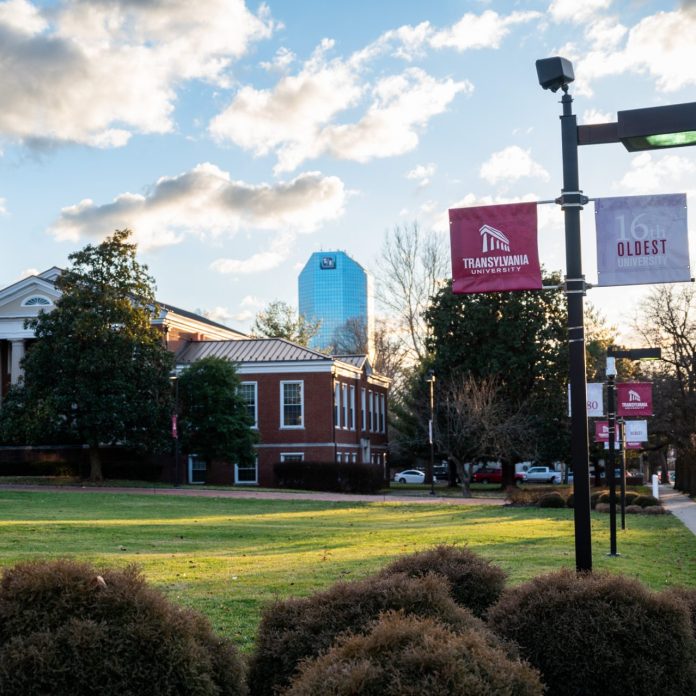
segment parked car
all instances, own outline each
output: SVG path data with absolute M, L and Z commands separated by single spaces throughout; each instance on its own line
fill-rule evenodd
M 472 482 L 485 484 L 488 483 L 502 483 L 502 469 L 482 466 L 473 473 Z M 523 480 L 523 474 L 519 473 L 515 473 L 515 480 Z
M 523 480 L 528 483 L 561 483 L 563 474 L 549 467 L 541 466 L 535 466 L 529 468 L 525 474 Z
M 399 472 L 394 475 L 394 481 L 401 483 L 412 483 L 423 484 L 425 480 L 425 476 L 424 472 L 417 470 L 404 470 L 406 471 Z
M 436 481 L 449 481 L 449 467 L 445 465 L 437 466 L 437 465 L 433 467 L 433 476 Z

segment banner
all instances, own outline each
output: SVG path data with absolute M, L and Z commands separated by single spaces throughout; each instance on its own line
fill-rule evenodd
M 619 417 L 630 416 L 649 416 L 653 415 L 652 399 L 652 383 L 635 383 L 622 383 L 616 384 L 617 406 L 617 414 Z
M 676 194 L 603 198 L 595 200 L 596 239 L 597 245 L 598 286 L 608 286 L 689 281 L 691 277 L 689 258 L 686 194 Z
M 536 203 L 518 203 L 513 204 L 453 209 L 449 210 L 453 287 L 453 292 L 458 294 L 538 289 L 542 287 L 537 241 L 537 216 Z
M 586 407 L 588 417 L 599 417 L 604 416 L 603 399 L 603 383 L 586 383 L 587 402 Z M 568 384 L 568 415 L 572 417 L 571 406 L 571 388 Z
M 623 425 L 627 447 L 644 442 L 648 441 L 647 425 L 647 421 L 643 420 L 636 420 L 634 421 L 624 421 Z M 604 442 L 608 442 L 609 437 L 608 426 L 608 421 L 595 421 L 595 434 L 594 441 L 597 443 Z M 616 424 L 615 440 L 619 442 L 620 424 Z

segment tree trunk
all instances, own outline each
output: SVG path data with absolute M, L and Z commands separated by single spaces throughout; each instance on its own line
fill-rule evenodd
M 512 462 L 504 461 L 500 463 L 502 468 L 501 473 L 501 489 L 505 491 L 509 487 L 515 487 L 517 482 L 515 478 L 515 468 Z
M 97 482 L 103 481 L 102 465 L 100 451 L 98 445 L 90 445 L 89 448 L 90 474 L 90 481 Z
M 455 463 L 458 474 L 460 478 L 462 491 L 462 496 L 465 498 L 469 498 L 473 497 L 470 490 L 471 472 L 471 463 L 463 463 L 453 457 L 451 458 Z

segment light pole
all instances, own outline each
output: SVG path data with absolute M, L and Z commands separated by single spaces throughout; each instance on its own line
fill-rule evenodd
M 430 489 L 430 494 L 434 496 L 435 495 L 434 484 L 434 439 L 433 435 L 434 419 L 434 392 L 435 376 L 434 371 L 430 369 L 426 380 L 429 384 L 429 402 L 430 408 L 429 431 L 430 457 L 429 467 Z
M 568 306 L 569 374 L 571 393 L 571 460 L 574 472 L 574 510 L 576 565 L 577 571 L 590 571 L 592 567 L 589 484 L 589 453 L 587 424 L 583 299 L 587 286 L 582 271 L 580 233 L 580 210 L 588 201 L 579 188 L 578 159 L 578 146 L 622 142 L 628 151 L 637 151 L 696 145 L 696 103 L 618 111 L 616 122 L 578 126 L 572 111 L 572 98 L 568 92 L 568 85 L 575 79 L 571 62 L 560 56 L 535 61 L 540 87 L 553 91 L 563 90 L 561 124 L 562 144 L 563 186 L 561 196 L 555 200 L 563 208 L 565 219 L 566 270 L 565 286 Z
M 174 482 L 174 486 L 178 487 L 180 483 L 179 459 L 180 451 L 180 446 L 178 425 L 179 405 L 179 381 L 177 372 L 173 371 L 170 375 L 170 381 L 174 384 L 175 392 L 175 399 L 174 410 L 171 421 L 171 432 L 175 447 L 175 461 Z

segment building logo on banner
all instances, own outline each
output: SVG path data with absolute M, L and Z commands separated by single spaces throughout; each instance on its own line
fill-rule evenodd
M 634 449 L 639 448 L 640 443 L 648 441 L 647 425 L 647 421 L 643 420 L 625 421 L 623 427 L 625 438 L 625 447 L 628 449 Z M 609 428 L 608 421 L 596 421 L 594 441 L 597 443 L 608 443 L 609 439 Z M 617 423 L 615 435 L 615 442 L 620 443 L 620 429 Z
M 652 383 L 624 383 L 616 385 L 617 399 L 617 413 L 619 417 L 628 416 L 649 416 L 653 415 L 652 401 Z
M 597 255 L 599 286 L 607 286 L 690 281 L 686 194 L 668 194 L 666 195 L 619 197 L 595 199 Z
M 537 218 L 536 203 L 519 203 L 515 204 L 453 209 L 449 210 L 453 284 L 453 293 L 469 293 L 540 289 L 542 284 L 537 244 Z

